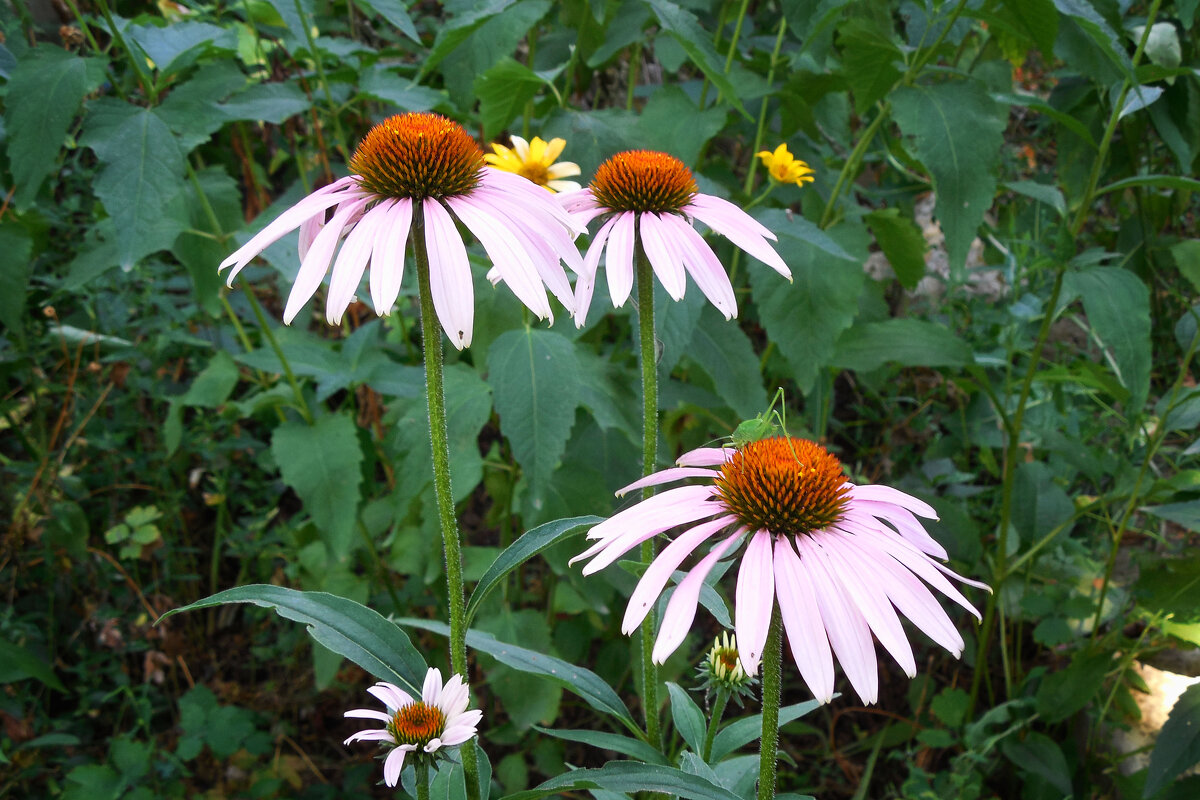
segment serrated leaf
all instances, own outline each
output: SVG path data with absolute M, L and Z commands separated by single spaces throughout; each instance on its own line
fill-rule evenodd
M 1143 282 L 1133 273 L 1117 267 L 1096 267 L 1084 271 L 1067 273 L 1063 290 L 1078 294 L 1082 299 L 1089 326 L 1105 347 L 1111 351 L 1116 373 L 1131 395 L 1125 412 L 1131 418 L 1140 412 L 1148 397 L 1151 365 L 1151 333 L 1149 291 Z
M 699 323 L 694 330 L 686 354 L 712 378 L 718 395 L 742 418 L 752 417 L 767 406 L 767 397 L 759 367 L 759 360 L 748 337 L 734 321 L 727 321 L 713 306 L 706 304 L 702 310 Z
M 105 59 L 81 58 L 55 46 L 47 45 L 30 49 L 18 62 L 9 79 L 4 114 L 8 162 L 13 175 L 15 189 L 13 200 L 18 208 L 24 209 L 32 202 L 46 176 L 55 170 L 58 156 L 68 130 L 86 94 L 99 86 L 105 77 Z
M 324 539 L 335 559 L 344 558 L 350 552 L 360 495 L 362 455 L 353 419 L 344 415 L 328 415 L 309 425 L 303 422 L 290 421 L 277 426 L 272 436 L 271 451 L 285 483 L 297 493 L 314 522 L 324 535 Z
M 645 0 L 664 30 L 678 42 L 693 63 L 720 92 L 723 99 L 728 102 L 746 119 L 751 119 L 741 102 L 739 93 L 730 81 L 724 69 L 724 60 L 716 51 L 712 44 L 712 34 L 703 29 L 695 15 L 668 0 Z
M 128 39 L 132 39 L 151 61 L 162 76 L 168 76 L 192 64 L 206 50 L 212 49 L 220 51 L 236 52 L 237 38 L 235 30 L 207 23 L 187 20 L 165 25 L 127 25 L 124 34 Z
M 1133 66 L 1120 38 L 1092 4 L 1083 0 L 1054 0 L 1054 6 L 1063 15 L 1070 18 L 1083 31 L 1108 59 L 1114 65 L 1131 81 L 1133 77 Z
M 601 768 L 575 770 L 551 779 L 530 790 L 507 795 L 503 800 L 537 800 L 548 795 L 595 789 L 631 794 L 639 792 L 656 792 L 690 800 L 742 800 L 738 796 L 704 778 L 670 767 L 626 761 L 610 762 Z
M 665 682 L 670 698 L 671 712 L 676 729 L 695 753 L 700 753 L 707 733 L 705 719 L 700 709 L 684 689 L 672 682 Z
M 223 103 L 217 104 L 213 108 L 228 121 L 245 120 L 275 124 L 280 124 L 293 116 L 307 112 L 312 102 L 300 86 L 290 82 L 255 83 Z
M 564 451 L 581 397 L 579 386 L 581 373 L 572 342 L 560 334 L 539 329 L 526 328 L 507 332 L 496 338 L 488 352 L 488 382 L 493 388 L 495 409 L 500 418 L 500 427 L 530 484 L 530 500 L 535 510 L 542 507 L 550 478 Z
M 428 111 L 447 102 L 447 96 L 444 92 L 412 83 L 409 78 L 399 75 L 382 64 L 376 64 L 368 70 L 364 70 L 359 80 L 359 91 L 383 102 L 392 104 L 404 111 L 419 112 Z
M 275 610 L 280 616 L 306 624 L 308 633 L 319 643 L 352 661 L 380 680 L 397 684 L 415 696 L 419 696 L 427 669 L 425 662 L 402 629 L 375 611 L 351 600 L 322 592 L 304 592 L 277 586 L 259 584 L 233 588 L 164 614 L 162 620 L 179 613 L 230 603 L 248 603 Z
M 169 211 L 183 184 L 184 154 L 170 129 L 154 110 L 106 98 L 90 104 L 85 136 L 81 138 L 81 143 L 91 148 L 104 166 L 92 186 L 113 222 L 118 263 L 127 270 L 147 254 L 169 247 L 187 224 Z
M 718 107 L 699 110 L 692 99 L 678 86 L 663 86 L 654 92 L 647 101 L 640 114 L 634 132 L 642 147 L 668 152 L 689 165 L 696 163 L 703 146 L 724 127 L 728 111 Z
M 526 105 L 548 81 L 537 73 L 511 58 L 504 58 L 475 79 L 474 88 L 480 103 L 480 118 L 485 139 L 491 139 L 508 126 L 524 109 Z
M 0 325 L 15 333 L 22 330 L 27 286 L 32 273 L 32 240 L 29 234 L 21 225 L 8 221 L 0 223 L 0 286 L 4 286 L 4 291 L 0 293 Z
M 572 691 L 597 710 L 615 717 L 635 733 L 639 729 L 622 700 L 607 683 L 592 671 L 551 656 L 498 640 L 490 634 L 470 629 L 465 637 L 468 647 L 478 650 L 519 671 L 540 675 Z M 449 636 L 449 626 L 444 623 L 421 619 L 405 618 L 396 621 L 400 624 Z
M 901 77 L 900 70 L 894 65 L 898 62 L 903 63 L 903 55 L 894 41 L 865 20 L 850 18 L 838 30 L 838 45 L 842 55 L 843 71 L 854 95 L 855 109 L 860 115 L 885 96 Z
M 1200 684 L 1193 684 L 1184 691 L 1177 700 L 1159 734 L 1151 755 L 1143 797 L 1151 798 L 1183 772 L 1200 761 Z
M 901 366 L 962 367 L 974 363 L 974 356 L 969 346 L 954 332 L 939 324 L 922 320 L 904 318 L 856 325 L 844 333 L 838 340 L 832 363 L 836 366 L 857 371 L 871 371 L 890 362 Z
M 899 209 L 891 208 L 872 212 L 866 215 L 865 220 L 881 249 L 887 258 L 901 284 L 908 289 L 914 289 L 925 273 L 925 261 L 924 256 L 927 246 L 924 236 L 912 219 L 900 216 Z
M 985 213 L 992 204 L 996 186 L 995 172 L 1003 150 L 1003 135 L 1007 119 L 1006 110 L 991 98 L 982 84 L 975 81 L 960 81 L 897 89 L 892 95 L 893 116 L 904 134 L 913 140 L 916 155 L 931 176 L 936 198 L 935 213 L 943 229 L 952 274 L 961 279 L 970 245 Z
M 837 257 L 827 248 L 793 234 L 783 211 L 760 214 L 759 220 L 778 235 L 776 249 L 792 271 L 793 281 L 788 283 L 772 270 L 751 266 L 749 270 L 752 292 L 763 327 L 793 370 L 793 378 L 802 394 L 810 390 L 820 370 L 829 365 L 838 336 L 850 326 L 858 311 L 858 297 L 866 278 L 858 259 Z
M 466 606 L 466 616 L 468 624 L 478 610 L 480 604 L 499 582 L 513 570 L 534 556 L 559 542 L 582 533 L 584 528 L 600 523 L 604 518 L 590 515 L 550 521 L 524 533 L 498 556 L 480 578 Z
M 406 7 L 400 0 L 354 0 L 359 4 L 374 13 L 382 17 L 402 34 L 417 44 L 422 43 Z
M 455 49 L 467 39 L 474 31 L 488 20 L 512 6 L 518 0 L 489 0 L 471 11 L 451 16 L 444 25 L 439 28 L 433 47 L 426 57 L 414 82 L 419 83 Z

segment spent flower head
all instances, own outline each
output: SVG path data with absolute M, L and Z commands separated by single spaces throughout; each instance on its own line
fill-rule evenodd
M 947 555 L 917 518 L 937 519 L 934 509 L 919 499 L 884 485 L 856 485 L 846 480 L 838 459 L 817 443 L 793 437 L 771 437 L 731 446 L 693 450 L 680 458 L 677 467 L 657 472 L 622 489 L 619 493 L 696 477 L 701 483 L 668 489 L 619 513 L 592 528 L 587 536 L 596 542 L 571 561 L 590 559 L 583 573 L 595 573 L 646 540 L 677 529 L 681 531 L 656 557 L 639 581 L 626 610 L 622 630 L 628 635 L 639 626 L 685 558 L 702 548 L 708 551 L 677 585 L 664 613 L 651 658 L 660 664 L 680 645 L 689 631 L 706 577 L 720 559 L 744 542 L 734 599 L 734 617 L 740 661 L 749 675 L 758 670 L 776 601 L 796 666 L 817 700 L 828 703 L 834 692 L 834 655 L 864 703 L 874 703 L 878 695 L 878 670 L 874 642 L 876 638 L 911 678 L 917 665 L 897 611 L 957 657 L 965 647 L 963 639 L 930 589 L 936 590 L 979 617 L 978 612 L 947 578 L 987 589 L 940 564 Z
M 562 179 L 579 175 L 581 171 L 579 165 L 573 162 L 555 162 L 565 147 L 566 141 L 561 138 L 553 138 L 548 142 L 536 136 L 530 142 L 519 136 L 511 135 L 511 148 L 495 143 L 491 144 L 492 152 L 484 155 L 484 160 L 495 168 L 520 175 L 552 192 L 578 191 L 581 187 L 579 183 Z
M 431 300 L 438 320 L 453 344 L 460 349 L 470 344 L 473 330 L 474 287 L 466 249 L 457 225 L 459 221 L 479 240 L 494 266 L 488 277 L 495 283 L 502 281 L 539 317 L 552 319 L 547 288 L 573 313 L 574 295 L 562 263 L 579 272 L 583 265 L 573 241 L 574 234 L 585 231 L 547 193 L 518 176 L 487 166 L 483 152 L 459 124 L 434 113 L 408 113 L 390 117 L 368 131 L 350 161 L 352 174 L 314 192 L 280 215 L 223 262 L 219 269 L 231 268 L 228 283 L 256 256 L 282 236 L 299 227 L 300 268 L 285 307 L 284 321 L 290 324 L 333 267 L 325 304 L 328 323 L 339 324 L 369 267 L 369 290 L 376 314 L 389 315 L 399 295 L 409 241 L 415 254 L 428 253 Z
M 617 308 L 625 304 L 634 285 L 634 253 L 644 253 L 659 281 L 674 300 L 683 298 L 688 274 L 707 298 L 729 320 L 738 313 L 730 279 L 712 249 L 692 225 L 695 219 L 791 280 L 790 270 L 768 242 L 776 236 L 737 206 L 724 199 L 701 193 L 690 170 L 678 158 L 656 151 L 636 150 L 618 153 L 600 165 L 589 187 L 558 198 L 582 226 L 597 218 L 603 222 L 591 240 L 576 287 L 576 324 L 582 327 L 592 298 L 600 258 L 604 256 L 610 297 Z
M 788 150 L 786 143 L 781 143 L 773 152 L 763 150 L 756 154 L 768 171 L 771 178 L 776 182 L 785 184 L 790 183 L 801 185 L 814 182 L 813 171 L 806 162 L 795 158 Z
M 462 744 L 475 737 L 482 714 L 480 710 L 466 710 L 470 700 L 468 688 L 459 675 L 454 675 L 443 685 L 441 673 L 437 668 L 429 668 L 420 699 L 415 699 L 402 689 L 390 683 L 380 682 L 369 688 L 368 692 L 385 704 L 386 712 L 369 709 L 355 709 L 345 712 L 345 718 L 373 719 L 384 723 L 384 728 L 358 731 L 343 742 L 348 745 L 356 741 L 376 741 L 389 750 L 384 761 L 384 781 L 390 788 L 397 785 L 405 759 L 410 754 L 417 758 L 435 758 L 445 754 L 442 749 Z

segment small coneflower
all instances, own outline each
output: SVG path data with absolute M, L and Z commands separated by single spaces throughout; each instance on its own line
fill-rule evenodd
M 327 321 L 339 324 L 370 263 L 369 288 L 376 314 L 387 315 L 399 296 L 408 240 L 428 253 L 432 302 L 441 327 L 459 350 L 472 342 L 474 291 L 467 251 L 455 221 L 460 222 L 479 240 L 494 266 L 493 271 L 539 318 L 553 318 L 546 287 L 572 312 L 574 308 L 572 288 L 560 261 L 578 271 L 583 267 L 571 233 L 585 232 L 547 193 L 513 174 L 486 166 L 482 150 L 460 125 L 435 113 L 407 113 L 389 118 L 369 131 L 350 160 L 351 175 L 316 191 L 279 216 L 223 262 L 219 269 L 231 268 L 229 284 L 248 262 L 282 236 L 299 226 L 301 266 L 285 307 L 284 321 L 290 323 L 321 284 L 333 264 L 326 304 Z
M 635 249 L 642 248 L 655 274 L 673 300 L 684 297 L 686 273 L 727 320 L 737 315 L 737 309 L 731 282 L 712 249 L 691 226 L 694 218 L 790 279 L 790 270 L 769 243 L 776 235 L 735 205 L 721 198 L 700 193 L 690 170 L 678 158 L 659 152 L 640 150 L 619 153 L 601 164 L 588 188 L 558 198 L 582 225 L 600 216 L 604 221 L 593 238 L 576 285 L 576 324 L 582 326 L 593 295 L 596 274 L 602 253 L 606 252 L 605 265 L 610 295 L 615 306 L 621 307 L 630 295 L 633 286 Z
M 801 185 L 814 182 L 813 171 L 806 162 L 795 158 L 788 150 L 786 143 L 782 143 L 773 152 L 767 151 L 762 151 L 756 154 L 768 171 L 771 178 L 779 183 L 785 184 L 790 183 Z
M 391 749 L 384 761 L 384 781 L 390 788 L 397 785 L 406 756 L 410 753 L 433 755 L 442 748 L 460 745 L 474 737 L 483 712 L 479 710 L 467 710 L 469 699 L 468 688 L 458 674 L 454 675 L 443 685 L 440 670 L 430 667 L 425 678 L 421 699 L 416 700 L 399 687 L 385 682 L 378 683 L 366 690 L 386 705 L 386 712 L 369 709 L 355 709 L 345 712 L 345 718 L 373 719 L 384 723 L 384 728 L 359 731 L 344 741 L 346 745 L 359 741 L 376 741 Z
M 562 179 L 579 175 L 581 171 L 579 165 L 573 162 L 555 162 L 565 147 L 566 141 L 561 138 L 553 138 L 548 142 L 536 136 L 530 142 L 517 135 L 511 135 L 511 148 L 496 143 L 490 144 L 494 152 L 483 155 L 484 159 L 495 168 L 520 175 L 552 192 L 571 192 L 581 189 L 580 183 Z
M 987 589 L 955 573 L 937 561 L 947 555 L 916 517 L 936 519 L 935 510 L 917 498 L 883 485 L 855 485 L 845 480 L 839 461 L 818 444 L 803 439 L 775 437 L 733 447 L 696 449 L 678 459 L 679 466 L 652 474 L 617 493 L 688 478 L 703 478 L 703 484 L 672 488 L 639 503 L 592 528 L 587 537 L 598 541 L 572 561 L 591 558 L 583 573 L 599 571 L 642 542 L 676 528 L 686 528 L 664 548 L 642 576 L 630 600 L 621 629 L 627 634 L 637 629 L 686 557 L 714 538 L 715 544 L 676 587 L 664 614 L 652 657 L 660 664 L 681 644 L 691 626 L 704 580 L 718 561 L 745 538 L 734 599 L 738 654 L 746 672 L 754 675 L 761 660 L 776 599 L 793 658 L 815 698 L 828 703 L 834 691 L 834 655 L 864 703 L 877 701 L 878 671 L 872 633 L 911 678 L 916 672 L 915 658 L 896 611 L 957 657 L 965 642 L 930 589 L 935 589 L 979 617 L 978 612 L 946 577 Z

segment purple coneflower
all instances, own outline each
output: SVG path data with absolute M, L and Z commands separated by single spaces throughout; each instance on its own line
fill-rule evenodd
M 713 305 L 729 320 L 738 314 L 730 278 L 713 251 L 691 224 L 695 218 L 791 280 L 790 270 L 767 241 L 777 239 L 773 233 L 729 201 L 699 192 L 691 172 L 679 159 L 661 152 L 638 150 L 619 153 L 601 164 L 588 188 L 559 197 L 564 206 L 581 225 L 605 214 L 606 218 L 592 240 L 576 285 L 576 324 L 582 326 L 591 301 L 601 253 L 608 249 L 605 261 L 610 297 L 617 308 L 624 304 L 633 287 L 635 247 L 641 246 L 661 284 L 675 301 L 684 297 L 686 271 Z
M 350 160 L 351 175 L 316 191 L 279 216 L 223 262 L 219 269 L 230 267 L 229 284 L 249 261 L 285 234 L 299 226 L 302 263 L 285 308 L 284 321 L 290 323 L 317 290 L 333 262 L 325 314 L 331 324 L 339 324 L 370 262 L 369 289 L 376 314 L 388 315 L 399 294 L 408 239 L 428 253 L 433 307 L 444 331 L 457 349 L 468 346 L 472 339 L 474 296 L 469 260 L 456 220 L 476 235 L 494 266 L 494 273 L 540 318 L 553 318 L 546 287 L 573 313 L 573 292 L 560 260 L 578 272 L 583 266 L 570 232 L 586 232 L 543 189 L 516 175 L 486 166 L 482 150 L 460 125 L 435 113 L 409 113 L 390 117 L 370 130 Z
M 433 754 L 441 748 L 460 745 L 474 737 L 482 715 L 480 710 L 467 710 L 469 699 L 468 688 L 459 675 L 454 675 L 443 685 L 440 670 L 430 667 L 425 678 L 421 699 L 415 700 L 402 689 L 390 683 L 380 682 L 366 690 L 385 704 L 387 712 L 370 709 L 355 709 L 345 712 L 345 718 L 373 719 L 385 723 L 384 729 L 367 729 L 351 735 L 344 744 L 348 745 L 356 741 L 376 741 L 392 748 L 384 762 L 384 779 L 387 787 L 397 786 L 406 755 L 415 752 Z
M 748 675 L 757 672 L 776 599 L 793 657 L 814 697 L 828 703 L 834 691 L 834 654 L 864 704 L 878 700 L 878 671 L 872 633 L 910 677 L 916 674 L 915 658 L 896 611 L 957 657 L 965 643 L 930 588 L 936 589 L 979 618 L 979 613 L 946 577 L 982 588 L 988 587 L 958 575 L 935 559 L 946 559 L 946 552 L 924 529 L 916 516 L 937 519 L 930 505 L 895 489 L 880 485 L 855 485 L 845 480 L 839 461 L 817 443 L 795 438 L 769 438 L 735 448 L 702 448 L 680 457 L 679 466 L 654 473 L 617 493 L 688 478 L 705 478 L 705 483 L 669 489 L 617 514 L 589 530 L 588 538 L 598 540 L 573 560 L 592 559 L 583 570 L 586 575 L 606 567 L 636 545 L 671 529 L 686 528 L 656 558 L 641 578 L 629 602 L 621 630 L 628 634 L 638 627 L 685 558 L 714 537 L 717 541 L 676 587 L 666 609 L 652 655 L 655 662 L 662 663 L 683 641 L 694 619 L 700 590 L 712 567 L 745 537 L 748 541 L 741 559 L 735 594 L 735 626 L 740 658 Z

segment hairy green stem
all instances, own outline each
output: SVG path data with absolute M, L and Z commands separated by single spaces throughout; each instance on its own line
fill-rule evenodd
M 758 800 L 770 800 L 774 798 L 776 785 L 779 718 L 779 710 L 781 702 L 782 624 L 778 603 L 774 603 L 767 639 L 763 653 L 762 670 L 762 726 L 759 776 L 757 796 Z
M 418 754 L 414 762 L 416 791 L 416 796 L 417 800 L 430 800 L 429 781 L 428 773 L 429 769 L 428 761 L 423 754 Z
M 426 247 L 423 215 L 418 204 L 414 210 L 412 233 L 414 256 L 418 277 L 420 308 L 434 477 L 434 489 L 445 556 L 449 612 L 451 670 L 468 682 L 465 636 L 466 632 L 465 599 L 460 536 L 455 513 L 451 484 L 447 421 L 444 391 L 442 332 L 433 307 L 429 261 Z M 478 769 L 473 745 L 461 749 L 468 800 L 479 800 Z
M 728 691 L 723 689 L 718 689 L 716 698 L 711 713 L 701 756 L 702 760 L 707 763 L 711 755 L 713 743 L 717 734 L 730 695 Z
M 654 319 L 654 281 L 652 268 L 640 242 L 640 234 L 635 230 L 635 253 L 638 302 L 639 336 L 643 397 L 643 477 L 650 475 L 655 469 L 657 462 L 658 421 L 657 376 L 657 348 Z M 652 609 L 641 626 L 643 697 L 647 737 L 650 744 L 657 749 L 661 749 L 661 734 L 658 716 L 657 685 L 657 668 L 652 659 L 657 613 Z M 652 538 L 641 545 L 642 562 L 648 565 L 654 560 L 655 544 Z M 646 487 L 641 491 L 644 499 L 654 495 L 653 487 Z

